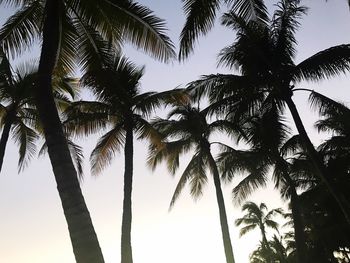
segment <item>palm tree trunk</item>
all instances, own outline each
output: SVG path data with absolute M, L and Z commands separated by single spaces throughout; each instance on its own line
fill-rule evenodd
M 262 240 L 262 244 L 263 248 L 265 248 L 267 255 L 266 254 L 267 258 L 266 256 L 267 263 L 273 263 L 273 260 L 271 259 L 272 255 L 273 254 L 270 246 L 267 240 L 266 233 L 264 225 L 262 221 L 260 221 L 259 225 L 260 231 L 261 229 Z
M 297 258 L 299 263 L 309 262 L 307 260 L 307 255 L 306 238 L 304 230 L 304 225 L 302 219 L 300 208 L 299 196 L 297 194 L 294 187 L 291 187 L 291 207 L 294 226 L 295 239 L 296 247 Z
M 266 249 L 270 251 L 271 249 L 267 240 L 265 228 L 262 221 L 261 223 L 260 221 L 260 229 L 262 237 L 262 242 Z
M 295 183 L 289 175 L 285 164 L 285 160 L 277 153 L 279 165 L 283 167 L 283 171 L 282 176 L 286 181 L 289 187 L 291 196 L 291 207 L 294 226 L 295 239 L 296 247 L 297 258 L 299 263 L 303 263 L 307 262 L 307 253 L 306 238 L 304 230 L 304 226 L 300 208 L 301 208 L 300 201 L 299 197 L 296 191 Z
M 125 160 L 124 183 L 124 190 L 123 211 L 122 222 L 121 245 L 121 263 L 132 263 L 133 261 L 132 255 L 131 236 L 132 212 L 132 192 L 133 170 L 133 133 L 132 124 L 128 124 L 126 128 L 125 149 Z
M 344 195 L 340 191 L 336 191 L 335 186 L 331 183 L 327 177 L 326 172 L 326 168 L 323 163 L 313 145 L 306 131 L 299 114 L 295 105 L 291 97 L 287 97 L 285 100 L 291 113 L 299 134 L 302 138 L 302 142 L 311 161 L 315 169 L 317 174 L 321 180 L 325 185 L 330 193 L 336 201 L 344 216 L 348 224 L 350 225 L 350 208 L 349 204 Z
M 75 257 L 77 263 L 104 263 L 103 257 L 91 219 L 82 194 L 76 172 L 71 158 L 66 139 L 64 135 L 59 117 L 54 101 L 51 82 L 53 70 L 56 62 L 59 36 L 59 16 L 61 5 L 60 0 L 47 0 L 45 8 L 45 16 L 43 31 L 43 40 L 40 60 L 38 74 L 38 84 L 35 95 L 40 119 L 42 123 L 50 160 L 52 165 L 57 187 L 68 226 L 69 231 Z
M 4 158 L 5 152 L 6 147 L 9 136 L 10 131 L 12 126 L 15 115 L 15 113 L 14 111 L 10 109 L 5 118 L 5 122 L 3 130 L 0 141 L 0 171 L 1 173 Z
M 210 167 L 213 174 L 214 183 L 215 187 L 216 195 L 219 211 L 221 228 L 226 259 L 226 263 L 235 263 L 232 247 L 229 230 L 227 220 L 227 218 L 225 206 L 223 195 L 221 187 L 220 177 L 216 163 L 214 159 L 211 154 L 210 149 L 208 149 L 207 152 Z

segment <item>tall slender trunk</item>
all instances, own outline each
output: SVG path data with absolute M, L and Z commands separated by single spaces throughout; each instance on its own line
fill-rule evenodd
M 301 212 L 301 206 L 299 197 L 296 190 L 295 184 L 293 180 L 289 175 L 285 163 L 285 161 L 277 152 L 279 161 L 278 159 L 279 164 L 283 167 L 283 171 L 282 175 L 285 180 L 289 186 L 291 197 L 291 207 L 294 226 L 296 249 L 298 263 L 303 263 L 307 262 L 307 255 L 306 236 L 304 231 L 305 229 Z
M 260 222 L 260 229 L 262 237 L 262 242 L 266 249 L 270 250 L 271 249 L 267 240 L 265 228 L 262 222 Z
M 6 147 L 9 136 L 10 131 L 14 120 L 15 115 L 15 111 L 11 109 L 10 109 L 5 118 L 5 122 L 2 134 L 0 140 L 0 171 L 1 173 L 4 158 L 5 152 Z
M 133 133 L 132 124 L 128 124 L 126 128 L 125 149 L 125 160 L 124 183 L 124 190 L 123 211 L 122 222 L 121 245 L 121 263 L 132 263 L 133 261 L 132 255 L 131 236 L 132 212 L 132 192 L 133 170 Z
M 210 149 L 208 146 L 207 152 L 210 168 L 213 174 L 214 183 L 215 187 L 217 202 L 219 210 L 220 221 L 223 241 L 226 259 L 227 263 L 235 263 L 232 247 L 228 225 L 224 199 L 221 187 L 220 177 L 216 163 L 212 155 L 211 154 Z
M 261 232 L 262 238 L 262 245 L 263 247 L 266 251 L 268 253 L 266 258 L 267 262 L 268 263 L 273 263 L 272 256 L 273 253 L 267 239 L 266 234 L 265 227 L 262 221 L 260 221 L 260 223 L 259 227 Z
M 344 216 L 348 224 L 350 224 L 350 208 L 349 203 L 341 192 L 337 192 L 334 185 L 329 180 L 326 175 L 326 168 L 314 147 L 306 131 L 299 114 L 295 105 L 291 97 L 287 97 L 285 100 L 291 113 L 299 134 L 302 138 L 302 142 L 313 165 L 315 169 L 317 174 L 322 181 L 325 185 L 330 193 L 336 201 Z
M 308 262 L 307 257 L 306 236 L 305 236 L 303 220 L 301 215 L 299 197 L 296 192 L 294 187 L 292 187 L 291 192 L 291 207 L 294 226 L 295 239 L 296 247 L 297 258 L 299 263 L 303 263 Z
M 82 194 L 76 172 L 71 158 L 66 139 L 63 132 L 61 124 L 52 93 L 52 83 L 51 85 L 52 73 L 56 63 L 59 34 L 59 26 L 60 20 L 59 16 L 61 5 L 60 0 L 47 0 L 45 7 L 45 17 L 43 31 L 43 40 L 39 65 L 38 76 L 38 83 L 35 94 L 37 107 L 43 127 L 49 155 L 57 185 L 58 190 L 68 227 L 75 257 L 77 263 L 104 263 L 103 257 L 91 219 Z

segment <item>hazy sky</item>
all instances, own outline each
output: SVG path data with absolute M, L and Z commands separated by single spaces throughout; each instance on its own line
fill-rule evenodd
M 168 213 L 168 206 L 179 176 L 172 178 L 162 166 L 153 173 L 144 165 L 147 152 L 146 142 L 135 143 L 135 168 L 134 175 L 132 240 L 135 263 L 176 263 L 199 262 L 204 263 L 225 262 L 213 182 L 209 180 L 204 196 L 196 202 L 191 199 L 186 188 L 173 210 Z M 12 140 L 7 149 L 3 170 L 0 176 L 0 262 L 9 263 L 73 263 L 74 259 L 66 225 L 48 157 L 34 160 L 24 172 L 17 174 L 17 149 Z M 86 157 L 85 178 L 82 187 L 105 258 L 106 263 L 120 262 L 120 237 L 123 185 L 123 155 L 118 155 L 113 164 L 99 177 L 90 177 L 89 166 Z M 143 91 L 154 90 L 159 91 L 173 88 L 196 79 L 203 74 L 226 72 L 228 70 L 216 68 L 216 56 L 219 50 L 234 40 L 235 36 L 233 32 L 218 25 L 209 35 L 200 39 L 195 52 L 185 64 L 162 64 L 128 47 L 125 52 L 139 65 L 146 65 L 146 73 L 142 80 Z M 305 1 L 304 4 L 310 7 L 309 14 L 302 21 L 302 26 L 297 35 L 299 46 L 298 61 L 331 46 L 350 42 L 350 13 L 345 0 L 319 1 Z M 230 189 L 238 182 L 238 178 L 234 183 L 225 187 L 226 206 L 236 263 L 247 263 L 249 253 L 254 249 L 260 237 L 257 233 L 238 239 L 238 231 L 232 222 L 241 215 L 239 208 L 232 206 Z M 171 38 L 177 46 L 178 38 L 184 19 L 180 0 L 144 0 L 139 2 L 151 8 L 159 16 L 167 20 Z M 336 80 L 313 84 L 302 83 L 302 87 L 312 88 L 345 102 L 350 101 L 349 78 L 342 76 Z M 295 98 L 315 144 L 321 139 L 312 128 L 315 117 L 305 102 L 308 94 L 302 93 Z M 251 200 L 267 203 L 271 209 L 282 205 L 277 193 L 270 187 L 253 195 Z M 81 141 L 87 157 L 96 143 L 96 136 Z M 11 12 L 7 9 L 0 7 L 0 25 Z M 267 1 L 270 5 L 276 1 Z

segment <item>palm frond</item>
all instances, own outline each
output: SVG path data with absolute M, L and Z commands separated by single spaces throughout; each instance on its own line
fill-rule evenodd
M 275 43 L 275 52 L 277 52 L 277 56 L 281 61 L 281 63 L 292 64 L 292 59 L 295 58 L 296 50 L 295 46 L 297 42 L 295 38 L 295 33 L 300 25 L 299 21 L 302 16 L 307 13 L 307 8 L 303 6 L 300 6 L 298 1 L 290 1 L 282 0 L 277 5 L 278 9 L 274 13 L 272 24 L 272 33 Z
M 60 30 L 58 51 L 57 54 L 58 60 L 55 67 L 54 72 L 54 76 L 66 76 L 72 73 L 76 66 L 78 54 L 76 51 L 76 48 L 78 44 L 77 40 L 80 38 L 79 33 L 76 29 L 74 23 L 68 15 L 68 10 L 62 10 L 60 16 L 59 24 Z
M 312 91 L 309 96 L 309 101 L 312 107 L 318 111 L 320 115 L 328 117 L 334 115 L 344 115 L 346 114 L 350 116 L 350 109 L 340 102 L 338 102 L 320 93 L 313 91 Z
M 241 181 L 239 183 L 233 190 L 232 192 L 233 196 L 233 202 L 236 204 L 240 204 L 257 189 L 266 186 L 268 180 L 267 173 L 268 172 L 266 166 L 264 166 L 257 169 L 253 172 L 252 172 L 248 175 Z
M 32 129 L 24 124 L 24 123 L 20 121 L 16 121 L 13 126 L 12 131 L 12 135 L 14 140 L 17 144 L 19 147 L 19 153 L 18 170 L 21 171 L 26 167 L 31 159 L 35 154 L 36 150 L 36 141 L 38 137 L 37 133 Z
M 125 137 L 125 132 L 122 124 L 116 126 L 105 134 L 100 138 L 90 157 L 91 166 L 91 170 L 92 174 L 99 174 L 105 167 L 111 163 L 113 158 L 116 153 L 120 151 L 122 146 L 124 145 Z
M 138 95 L 134 97 L 135 104 L 134 108 L 136 113 L 141 113 L 144 117 L 149 118 L 150 114 L 155 112 L 154 111 L 158 108 L 162 106 L 166 106 L 170 104 L 174 105 L 179 104 L 186 104 L 189 100 L 188 96 L 183 89 L 174 89 L 169 91 L 159 92 L 149 92 Z
M 71 134 L 74 136 L 89 135 L 100 131 L 107 127 L 108 125 L 113 124 L 113 115 L 109 114 L 109 105 L 100 102 L 84 101 L 77 101 L 79 102 L 74 102 L 64 111 L 65 120 L 63 123 L 63 127 L 67 133 Z
M 319 52 L 298 64 L 295 68 L 293 72 L 293 79 L 296 81 L 306 80 L 307 81 L 318 81 L 340 75 L 341 73 L 345 73 L 350 70 L 350 44 L 346 44 L 342 45 L 338 45 Z
M 134 123 L 135 129 L 134 129 L 137 135 L 138 133 L 138 139 L 147 139 L 153 145 L 157 148 L 162 147 L 162 141 L 163 137 L 155 127 L 144 119 L 140 117 L 138 118 L 134 118 Z
M 83 178 L 83 163 L 84 157 L 82 147 L 73 142 L 72 140 L 68 139 L 67 138 L 68 147 L 76 170 L 79 178 L 81 181 Z
M 295 135 L 291 137 L 286 141 L 284 143 L 280 148 L 279 153 L 280 151 L 281 156 L 286 157 L 293 155 L 303 149 L 303 147 L 300 136 L 299 135 Z
M 269 17 L 267 8 L 263 0 L 236 0 L 232 6 L 232 10 L 245 20 L 248 21 L 255 21 L 259 22 L 266 23 L 269 21 Z
M 147 162 L 148 165 L 154 170 L 158 164 L 159 164 L 163 161 L 167 161 L 167 168 L 171 174 L 175 174 L 175 173 L 179 166 L 179 161 L 180 155 L 187 153 L 191 149 L 192 145 L 190 140 L 176 140 L 178 141 L 165 142 L 158 148 L 154 145 L 150 145 L 149 150 L 149 156 Z
M 175 56 L 174 46 L 169 38 L 166 34 L 167 28 L 166 30 L 165 21 L 155 16 L 153 12 L 146 7 L 131 1 L 119 1 L 116 3 L 115 1 L 103 0 L 108 3 L 113 11 L 114 22 L 122 28 L 121 33 L 123 39 L 130 42 L 137 47 L 156 58 L 162 61 L 168 61 L 174 58 Z
M 9 52 L 13 56 L 21 54 L 21 52 L 25 50 L 33 44 L 35 40 L 37 40 L 41 33 L 42 22 L 41 19 L 43 16 L 44 9 L 43 11 L 42 1 L 31 1 L 26 5 L 22 6 L 14 15 L 10 16 L 3 26 L 0 31 L 0 45 L 5 52 Z
M 195 42 L 199 36 L 207 34 L 214 25 L 215 20 L 217 11 L 220 5 L 220 0 L 210 0 L 206 1 L 198 0 L 183 0 L 183 8 L 186 17 L 186 21 L 180 35 L 180 44 L 179 59 L 182 60 L 186 59 L 193 51 Z
M 250 224 L 252 225 L 248 225 L 241 228 L 240 231 L 239 236 L 241 237 L 251 231 L 255 229 L 257 225 L 255 224 Z
M 76 46 L 74 50 L 76 50 L 78 58 L 78 65 L 81 67 L 82 71 L 86 71 L 90 69 L 100 68 L 107 64 L 110 64 L 113 58 L 113 54 L 107 41 L 103 39 L 99 32 L 89 25 L 88 21 L 83 20 L 83 18 L 77 17 L 74 19 L 72 19 L 72 22 L 79 38 L 75 40 Z
M 201 152 L 196 152 L 192 158 L 183 172 L 177 185 L 171 200 L 169 210 L 173 207 L 185 185 L 190 179 L 191 189 L 191 195 L 197 199 L 202 193 L 202 188 L 204 183 L 206 183 L 207 179 L 205 171 L 205 166 L 202 154 Z

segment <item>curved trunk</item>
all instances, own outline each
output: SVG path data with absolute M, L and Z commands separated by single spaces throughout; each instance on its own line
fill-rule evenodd
M 221 229 L 222 233 L 224 247 L 226 258 L 226 262 L 229 263 L 234 263 L 234 257 L 232 247 L 229 230 L 227 220 L 226 210 L 222 191 L 221 186 L 220 178 L 217 166 L 215 161 L 211 154 L 210 149 L 208 149 L 207 152 L 210 167 L 213 174 L 214 183 L 215 187 L 217 202 L 219 210 L 220 220 Z
M 10 110 L 6 116 L 5 118 L 5 122 L 3 130 L 0 141 L 0 171 L 1 173 L 4 158 L 5 152 L 6 147 L 9 136 L 10 131 L 14 120 L 15 114 L 15 112 Z
M 295 105 L 291 97 L 285 98 L 285 100 L 291 113 L 299 134 L 302 138 L 302 142 L 313 165 L 315 169 L 317 174 L 321 180 L 325 185 L 330 193 L 336 201 L 344 216 L 348 224 L 350 224 L 350 208 L 349 203 L 345 197 L 341 192 L 337 191 L 335 186 L 330 182 L 326 175 L 326 168 L 323 163 L 313 145 L 309 137 L 308 136 L 299 114 Z
M 43 127 L 49 155 L 57 185 L 58 190 L 68 227 L 75 257 L 77 263 L 103 263 L 104 261 L 94 228 L 82 194 L 77 176 L 70 154 L 67 143 L 53 98 L 51 80 L 54 67 L 56 62 L 59 36 L 59 24 L 60 0 L 51 0 L 46 2 L 45 11 L 46 16 L 44 22 L 42 47 L 38 73 L 38 83 L 35 95 L 37 107 Z
M 132 255 L 131 236 L 132 211 L 132 192 L 133 170 L 133 134 L 132 125 L 127 125 L 130 126 L 126 128 L 125 149 L 125 160 L 124 183 L 124 190 L 123 211 L 122 222 L 121 245 L 121 263 L 132 263 L 133 261 Z

